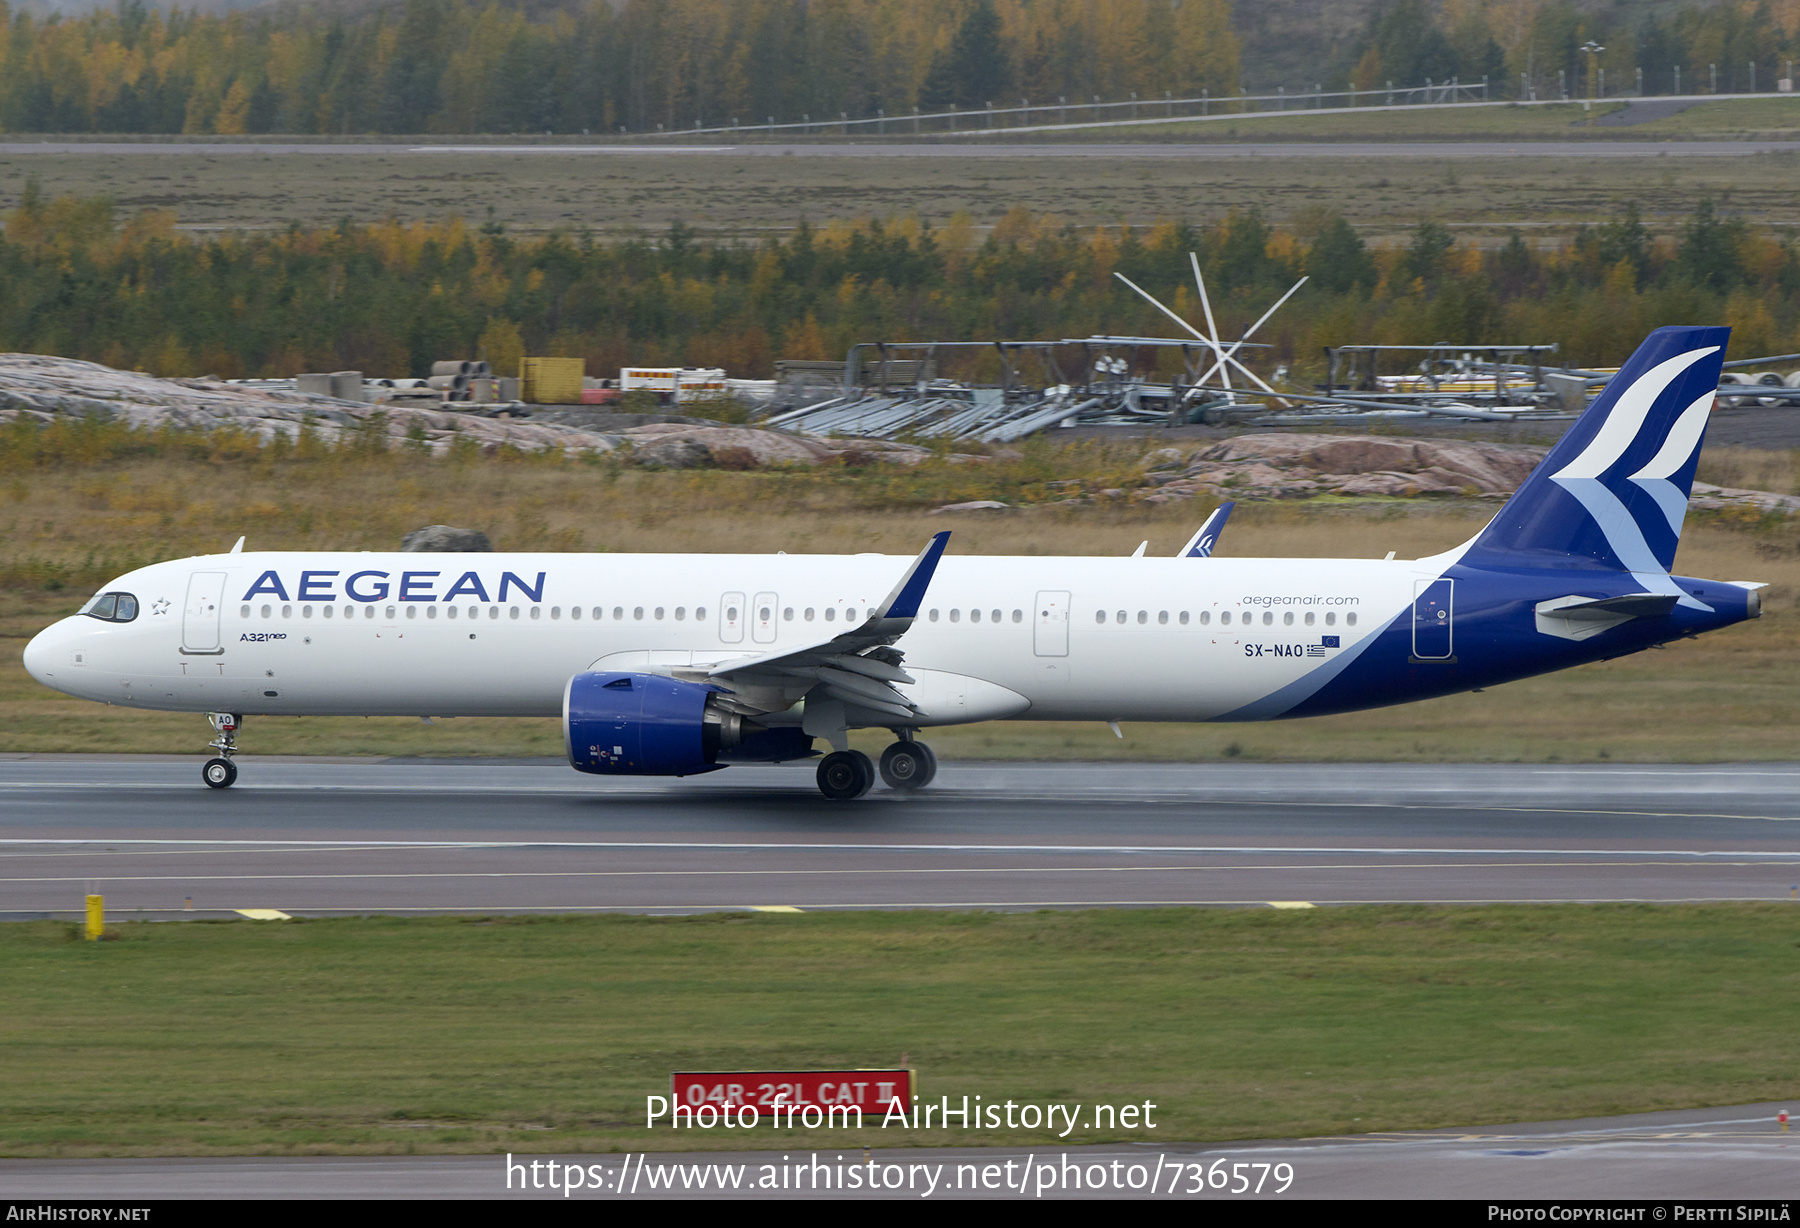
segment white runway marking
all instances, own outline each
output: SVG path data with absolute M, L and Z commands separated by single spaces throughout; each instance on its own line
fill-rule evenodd
M 493 841 L 391 841 L 122 838 L 0 838 L 0 850 L 19 847 L 168 846 L 168 852 L 217 851 L 350 851 L 396 849 L 446 850 L 569 849 L 624 850 L 802 851 L 1090 854 L 1134 855 L 1459 856 L 1619 857 L 1712 859 L 1737 858 L 1777 861 L 1799 857 L 1794 851 L 1623 849 L 1512 847 L 1196 845 L 954 844 L 844 842 L 587 841 L 553 840 Z M 107 855 L 104 851 L 79 854 L 0 853 L 4 856 Z
M 100 882 L 107 883 L 245 881 L 263 882 L 359 880 L 596 878 L 737 877 L 960 875 L 1216 872 L 1279 871 L 1322 872 L 1326 871 L 1471 869 L 1508 871 L 1523 868 L 1588 868 L 1665 865 L 1670 863 L 1640 860 L 1564 862 L 1453 862 L 1298 865 L 1121 865 L 984 867 L 942 866 L 885 868 L 596 870 L 387 872 L 286 874 L 251 872 L 231 874 L 124 875 L 120 874 L 0 878 L 0 884 Z M 1746 866 L 1771 864 L 1766 862 L 1728 862 L 1715 864 Z M 1776 865 L 1800 866 L 1800 857 L 1792 858 Z

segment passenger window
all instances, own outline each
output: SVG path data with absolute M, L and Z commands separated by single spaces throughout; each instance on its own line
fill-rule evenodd
M 699 621 L 704 621 L 706 617 L 706 607 L 696 607 L 694 618 Z
M 686 607 L 675 607 L 674 616 L 677 621 L 684 621 L 686 617 Z
M 1122 625 L 1127 621 L 1128 615 L 1126 610 L 1117 610 L 1115 616 L 1115 623 Z
M 409 619 L 416 619 L 418 612 L 418 606 L 409 604 L 406 608 L 406 617 Z
M 1141 625 L 1147 624 L 1148 620 L 1148 611 L 1140 610 L 1137 614 L 1137 622 Z
M 664 619 L 665 613 L 665 607 L 656 607 L 654 610 L 654 618 L 659 621 Z
M 1294 623 L 1294 615 L 1292 611 L 1288 611 L 1283 613 L 1283 624 L 1291 627 Z
M 322 607 L 321 612 L 322 616 L 326 619 L 330 619 L 334 617 L 334 606 L 327 604 Z M 452 614 L 454 614 L 454 608 L 452 608 Z
M 509 607 L 509 615 L 510 619 L 517 620 L 520 616 L 520 607 L 516 606 Z
M 935 622 L 939 621 L 939 610 L 934 608 L 929 611 L 928 617 L 931 622 Z M 810 617 L 810 610 L 807 615 Z
M 247 605 L 241 606 L 240 616 L 244 618 L 249 618 L 251 615 L 251 606 Z
M 996 624 L 1002 622 L 1002 611 L 997 609 L 990 612 L 990 620 Z
M 1357 616 L 1354 612 L 1346 613 L 1345 622 L 1347 626 L 1355 626 L 1357 622 Z
M 1012 621 L 1015 623 L 1021 623 L 1023 618 L 1022 610 L 1018 609 L 1015 609 L 1012 614 Z
M 272 615 L 272 607 L 266 604 L 261 607 L 260 614 L 263 619 L 269 619 Z
M 1098 610 L 1096 613 L 1096 624 L 1105 624 L 1107 616 L 1105 610 Z
M 633 611 L 633 617 L 637 620 L 642 620 L 644 616 L 644 607 L 635 607 Z
M 970 611 L 970 619 L 971 623 L 980 623 L 982 616 L 982 612 L 978 609 L 974 609 Z
M 1158 615 L 1158 623 L 1165 626 L 1169 621 L 1169 615 L 1168 611 L 1160 611 Z
M 1230 625 L 1232 621 L 1232 611 L 1221 611 L 1220 618 L 1221 625 Z
M 1310 626 L 1314 625 L 1315 621 L 1315 616 L 1314 612 L 1308 611 L 1304 617 L 1304 621 L 1305 625 Z
M 731 623 L 737 622 L 738 617 L 738 611 L 736 607 L 728 607 L 726 611 L 726 622 Z M 641 609 L 638 614 L 641 618 Z
M 783 619 L 790 622 L 794 620 L 795 614 L 795 610 L 791 607 L 786 607 L 783 612 Z
M 291 605 L 283 605 L 281 609 L 281 614 L 283 619 L 288 619 L 292 617 L 292 609 Z
M 612 616 L 615 620 L 622 620 L 624 616 L 624 607 L 615 607 Z
M 571 607 L 570 616 L 571 620 L 580 620 L 582 616 L 582 612 L 581 607 Z
M 1270 611 L 1264 611 L 1262 618 L 1263 625 L 1268 626 L 1273 624 L 1273 613 Z
M 551 610 L 550 617 L 554 620 L 560 620 L 562 611 L 560 607 L 552 607 Z
M 826 622 L 835 621 L 836 615 L 835 607 L 826 607 L 824 610 L 824 618 Z
M 949 622 L 954 623 L 959 622 L 961 613 L 959 609 L 953 608 L 949 611 Z
M 458 608 L 453 605 L 446 606 L 445 614 L 448 619 L 454 620 L 459 617 Z M 326 607 L 327 616 L 329 614 L 329 607 Z
M 1188 625 L 1190 621 L 1190 614 L 1186 610 L 1179 613 L 1179 623 L 1184 626 Z
M 396 620 L 396 607 L 391 605 L 386 607 L 385 612 L 385 618 L 390 621 Z M 267 613 L 267 607 L 265 607 L 265 617 Z
M 541 607 L 535 605 L 530 608 L 530 618 L 536 620 L 540 618 L 541 614 Z
M 803 617 L 805 621 L 810 622 L 814 620 L 815 612 L 814 608 L 807 608 L 804 612 Z M 935 609 L 931 614 L 931 618 L 935 621 L 937 615 Z
M 1327 612 L 1325 616 L 1325 626 L 1334 626 L 1336 621 L 1336 616 L 1334 612 Z

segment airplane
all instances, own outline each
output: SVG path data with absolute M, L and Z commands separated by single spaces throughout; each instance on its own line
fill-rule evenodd
M 1730 330 L 1677 326 L 1655 330 L 1485 528 L 1463 545 L 1420 560 L 1215 558 L 1191 565 L 1205 530 L 1176 557 L 953 557 L 941 532 L 911 561 L 891 556 L 350 553 L 242 550 L 154 564 L 127 573 L 29 642 L 23 662 L 37 680 L 64 693 L 126 707 L 207 713 L 217 733 L 201 776 L 214 789 L 234 783 L 238 732 L 250 715 L 560 716 L 570 766 L 597 775 L 693 776 L 740 762 L 808 760 L 825 741 L 815 780 L 828 799 L 859 799 L 880 779 L 898 791 L 928 786 L 937 762 L 921 731 L 994 719 L 1246 722 L 1369 709 L 1471 690 L 1645 649 L 1761 616 L 1760 583 L 1679 577 L 1671 570 Z M 886 728 L 896 737 L 875 763 L 847 742 L 851 729 Z

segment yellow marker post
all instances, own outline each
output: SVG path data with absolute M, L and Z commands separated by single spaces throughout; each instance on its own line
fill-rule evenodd
M 102 937 L 104 930 L 104 896 L 90 893 L 86 898 L 86 913 L 85 936 L 86 940 L 97 940 Z

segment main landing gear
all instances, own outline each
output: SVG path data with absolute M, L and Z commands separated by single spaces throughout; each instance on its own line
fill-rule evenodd
M 926 744 L 913 740 L 909 730 L 899 734 L 900 739 L 886 749 L 880 758 L 879 777 L 889 788 L 909 792 L 925 787 L 934 778 L 937 767 L 935 756 Z M 816 774 L 819 790 L 830 800 L 847 801 L 859 799 L 872 790 L 878 771 L 868 756 L 859 751 L 847 750 L 830 753 L 821 760 Z
M 202 770 L 203 781 L 211 788 L 222 789 L 231 787 L 237 778 L 238 771 L 231 758 L 237 751 L 236 732 L 241 724 L 241 718 L 235 714 L 214 712 L 206 715 L 218 736 L 208 745 L 219 751 L 219 756 L 206 760 Z

